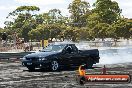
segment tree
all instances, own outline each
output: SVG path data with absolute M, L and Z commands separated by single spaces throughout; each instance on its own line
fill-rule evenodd
M 64 35 L 65 39 L 67 39 L 72 41 L 76 41 L 77 36 L 75 32 L 75 29 L 71 28 L 73 27 L 69 27 L 64 31 Z
M 34 29 L 30 31 L 29 30 L 28 34 L 31 40 L 40 41 L 41 39 L 41 35 L 40 31 L 37 30 L 39 29 Z
M 62 33 L 66 28 L 66 26 L 58 24 L 41 24 L 43 25 L 38 25 L 40 26 L 36 27 L 36 29 L 31 30 L 29 33 L 29 35 L 31 39 L 35 39 L 39 40 L 46 39 L 46 40 L 50 38 L 51 38 L 51 40 L 54 38 L 60 38 L 63 33 Z
M 50 9 L 48 13 L 44 13 L 37 15 L 36 20 L 38 20 L 38 23 L 45 24 L 57 24 L 55 23 L 60 24 L 66 24 L 67 20 L 66 17 L 62 16 L 61 11 L 58 9 L 51 9 L 51 11 Z
M 131 39 L 132 37 L 132 19 L 126 19 L 128 24 L 129 24 L 130 29 L 129 30 Z
M 132 28 L 132 25 L 129 23 L 128 23 L 126 19 L 121 18 L 121 19 L 116 22 L 112 24 L 113 30 L 111 30 L 112 32 L 112 36 L 110 36 L 117 39 L 120 38 L 129 39 L 131 36 L 130 28 Z
M 95 38 L 101 38 L 103 42 L 104 38 L 108 38 L 109 36 L 109 27 L 110 25 L 106 23 L 99 23 L 96 25 L 95 26 L 92 30 L 93 32 L 93 36 L 94 34 Z
M 51 23 L 56 23 L 60 22 L 61 24 L 62 17 L 63 17 L 60 10 L 58 9 L 51 9 L 51 11 L 50 9 L 48 13 L 51 18 Z
M 37 28 L 30 31 L 28 34 L 32 40 L 33 39 L 39 40 L 46 39 L 47 40 L 50 36 L 50 30 L 46 28 L 48 27 L 44 25 L 40 25 L 38 26 L 37 27 Z
M 119 18 L 120 18 L 121 9 L 119 7 L 117 2 L 116 1 L 106 0 L 98 0 L 92 5 L 96 7 L 93 9 L 93 13 L 97 13 L 99 17 L 101 20 L 98 20 L 102 23 L 105 23 L 112 24 L 112 23 L 117 21 L 118 19 Z
M 68 6 L 69 11 L 71 14 L 72 24 L 71 22 L 72 26 L 83 27 L 86 25 L 86 19 L 90 12 L 88 8 L 90 7 L 89 3 L 85 1 L 77 0 L 73 0 L 73 2 L 69 4 L 69 8 Z
M 0 40 L 2 35 L 3 31 L 3 28 L 0 28 Z
M 85 39 L 86 40 L 88 36 L 87 35 L 88 33 L 85 29 L 76 27 L 67 27 L 66 31 L 65 29 L 64 31 L 64 35 L 65 39 L 70 39 L 70 40 L 75 42 L 76 41 L 84 40 Z
M 51 39 L 56 38 L 61 38 L 59 37 L 64 34 L 61 33 L 66 29 L 66 26 L 65 25 L 57 24 L 53 24 L 51 25 L 50 26 L 50 37 Z
M 25 39 L 25 41 L 28 41 L 29 39 L 28 32 L 33 29 L 36 28 L 37 24 L 36 26 L 36 21 L 35 17 L 36 15 L 32 12 L 39 11 L 39 7 L 33 6 L 21 6 L 17 8 L 17 9 L 10 13 L 9 14 L 7 18 L 12 19 L 12 21 L 7 21 L 5 22 L 6 26 L 5 28 L 9 29 L 13 32 L 11 33 L 16 32 L 19 34 L 19 35 Z
M 106 0 L 97 0 L 93 5 L 95 8 L 91 10 L 91 12 L 87 19 L 87 27 L 91 28 L 90 29 L 91 35 L 96 38 L 102 38 L 100 39 L 104 40 L 104 38 L 108 38 L 110 37 L 117 38 L 117 34 L 115 34 L 115 31 L 116 27 L 114 26 L 110 26 L 113 25 L 113 22 L 115 25 L 120 18 L 121 18 L 120 13 L 121 13 L 121 9 L 119 7 L 117 2 L 116 1 Z
M 29 34 L 30 37 L 32 38 L 36 37 L 34 38 L 39 38 L 39 40 L 42 39 L 47 39 L 51 38 L 51 40 L 54 38 L 61 38 L 63 36 L 63 32 L 62 34 L 63 30 L 67 29 L 66 28 L 66 24 L 65 26 L 67 20 L 66 20 L 64 16 L 61 15 L 61 11 L 58 9 L 52 9 L 47 13 L 45 13 L 37 15 L 36 19 L 37 19 L 42 22 L 38 22 L 40 23 L 38 27 L 37 26 L 35 30 L 39 32 L 35 32 L 33 28 L 33 32 L 32 29 Z M 44 30 L 47 30 L 47 33 L 49 30 L 49 34 L 48 37 L 44 36 L 46 34 L 43 34 Z M 37 33 L 40 33 L 40 36 L 38 37 L 32 36 L 31 32 L 32 34 L 32 31 L 34 35 L 37 35 Z
M 101 23 L 101 20 L 98 14 L 99 13 L 92 13 L 88 16 L 87 21 L 87 27 L 92 29 L 92 28 L 96 26 L 94 25 L 97 25 L 100 21 Z

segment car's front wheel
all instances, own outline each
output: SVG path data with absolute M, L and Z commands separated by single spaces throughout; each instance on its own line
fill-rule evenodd
M 51 62 L 51 69 L 52 71 L 56 71 L 59 70 L 59 65 L 58 61 L 55 60 Z
M 27 67 L 29 71 L 30 72 L 35 71 L 35 67 Z

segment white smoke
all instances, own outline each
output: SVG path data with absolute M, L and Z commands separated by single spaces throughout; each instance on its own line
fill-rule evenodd
M 85 42 L 81 41 L 83 42 L 76 43 L 77 48 L 80 50 L 85 50 L 90 49 L 90 47 L 88 43 L 89 42 Z
M 112 64 L 121 63 L 132 62 L 132 48 L 128 48 L 124 49 L 118 49 L 117 48 L 116 53 L 114 49 L 112 49 L 109 51 L 105 50 L 105 53 L 100 53 L 100 59 L 99 64 Z

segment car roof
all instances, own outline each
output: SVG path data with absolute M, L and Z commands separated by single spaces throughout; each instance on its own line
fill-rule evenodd
M 53 43 L 50 45 L 76 45 L 73 43 Z

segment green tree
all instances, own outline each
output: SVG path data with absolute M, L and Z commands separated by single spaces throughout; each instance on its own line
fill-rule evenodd
M 30 38 L 33 39 L 34 39 L 34 38 L 38 40 L 47 39 L 51 38 L 51 40 L 54 38 L 59 38 L 63 35 L 63 31 L 67 28 L 66 27 L 65 25 L 55 24 L 41 24 L 43 25 L 38 25 L 40 26 L 36 27 L 36 29 L 31 30 L 29 33 Z
M 0 38 L 1 40 L 1 36 L 4 30 L 2 29 L 4 28 L 0 28 Z
M 12 19 L 12 21 L 7 21 L 5 22 L 6 26 L 5 28 L 9 29 L 13 32 L 11 33 L 16 32 L 19 34 L 19 35 L 25 39 L 25 41 L 28 41 L 29 39 L 28 32 L 34 28 L 36 28 L 37 24 L 36 26 L 36 19 L 35 18 L 36 14 L 35 16 L 34 12 L 39 11 L 39 7 L 33 6 L 21 6 L 17 8 L 17 9 L 10 13 L 9 14 L 7 18 Z
M 126 19 L 128 24 L 129 24 L 130 29 L 129 30 L 131 39 L 132 37 L 132 19 Z
M 112 28 L 113 26 L 113 30 L 110 30 L 113 32 L 111 34 L 113 35 L 111 37 L 118 39 L 120 38 L 129 39 L 131 36 L 130 28 L 132 28 L 132 25 L 125 19 L 121 18 L 121 19 L 111 25 Z
M 114 23 L 116 24 L 117 21 L 121 18 L 120 13 L 121 13 L 121 9 L 119 7 L 117 2 L 116 1 L 106 0 L 97 0 L 93 5 L 95 8 L 91 10 L 91 12 L 87 19 L 87 27 L 91 29 L 89 31 L 94 39 L 94 37 L 97 38 L 102 38 L 100 39 L 104 40 L 104 38 L 112 37 L 116 38 L 117 37 L 117 33 L 115 36 L 115 32 L 112 31 L 116 29 L 116 28 L 112 26 L 110 26 Z
M 67 27 L 66 31 L 65 29 L 64 31 L 64 35 L 65 39 L 66 39 L 76 42 L 74 41 L 79 41 L 80 39 L 81 38 L 82 38 L 81 34 L 83 30 L 76 27 L 69 27 L 71 26 Z
M 69 4 L 69 8 L 68 6 L 69 11 L 71 14 L 72 24 L 71 22 L 72 26 L 83 27 L 86 25 L 86 21 L 87 17 L 89 14 L 90 13 L 89 8 L 90 6 L 88 2 L 79 0 L 73 0 L 73 2 Z
M 37 15 L 37 18 L 36 19 L 38 20 L 38 24 L 39 23 L 43 24 L 41 23 L 46 24 L 57 24 L 55 23 L 60 24 L 66 24 L 67 20 L 66 17 L 65 17 L 62 15 L 60 10 L 58 9 L 51 9 L 51 11 L 50 9 L 48 13 L 45 13 Z
M 50 9 L 48 13 L 51 18 L 51 23 L 56 23 L 61 22 L 63 16 L 62 15 L 60 10 L 58 9 L 51 9 L 51 11 Z
M 99 20 L 101 20 L 98 14 L 99 13 L 92 13 L 88 16 L 87 21 L 87 27 L 92 29 L 92 28 L 96 26 L 94 25 L 98 25 L 97 24 L 102 21 Z
M 120 16 L 121 10 L 119 7 L 117 2 L 116 1 L 106 0 L 98 0 L 92 5 L 96 7 L 92 10 L 94 12 L 92 13 L 97 13 L 100 19 L 99 21 L 102 23 L 106 23 L 111 24 L 116 21 L 117 21 Z
M 39 29 L 34 29 L 30 31 L 29 30 L 28 34 L 31 40 L 38 41 L 42 40 L 41 39 L 41 35 L 40 31 L 37 30 Z
M 92 30 L 93 32 L 93 36 L 94 34 L 95 38 L 101 38 L 103 41 L 104 39 L 109 37 L 109 24 L 105 23 L 99 23 L 96 25 L 95 26 Z
M 50 30 L 46 28 L 48 27 L 44 25 L 40 25 L 38 26 L 37 27 L 37 28 L 30 31 L 28 34 L 29 35 L 31 39 L 41 40 L 44 39 L 48 39 L 50 36 Z
M 50 37 L 51 39 L 56 38 L 61 38 L 59 37 L 63 34 L 62 33 L 66 28 L 66 26 L 64 25 L 57 24 L 53 24 L 51 25 L 50 26 Z

